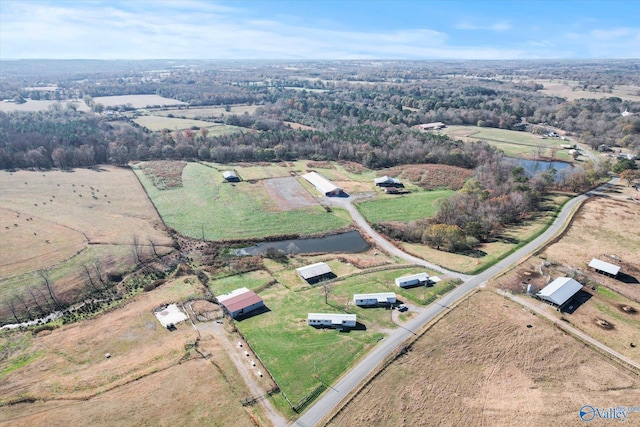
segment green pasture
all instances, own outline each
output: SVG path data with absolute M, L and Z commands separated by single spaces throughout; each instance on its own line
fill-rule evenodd
M 201 128 L 208 128 L 211 136 L 231 133 L 239 130 L 240 128 L 202 120 L 175 118 L 156 115 L 143 115 L 132 120 L 137 123 L 137 124 L 152 131 L 160 131 L 164 129 L 177 130 L 189 129 L 194 127 Z
M 415 220 L 433 217 L 437 212 L 442 201 L 454 194 L 453 190 L 436 190 L 438 191 L 418 192 L 400 195 L 381 195 L 374 200 L 362 202 L 357 204 L 357 208 L 369 223 L 373 224 L 383 222 L 392 221 L 407 222 Z
M 137 166 L 132 167 L 167 225 L 190 237 L 212 240 L 245 239 L 258 239 L 270 236 L 290 234 L 308 235 L 325 232 L 341 228 L 350 224 L 347 214 L 335 209 L 333 213 L 327 213 L 320 205 L 292 211 L 280 212 L 277 206 L 267 195 L 261 183 L 242 182 L 233 184 L 225 183 L 219 170 L 197 163 L 189 163 L 182 172 L 183 187 L 169 190 L 158 190 Z
M 227 107 L 223 106 L 184 108 L 167 109 L 154 111 L 153 114 L 159 116 L 168 116 L 170 115 L 176 118 L 191 119 L 218 119 L 225 115 L 233 115 L 231 114 L 241 115 L 245 113 L 253 114 L 259 106 L 253 105 L 235 105 L 229 107 L 229 111 L 227 111 Z
M 526 157 L 532 155 L 534 149 L 540 149 L 540 155 L 547 157 L 551 156 L 551 149 L 556 149 L 555 156 L 555 160 L 571 160 L 567 150 L 562 149 L 561 145 L 571 143 L 557 138 L 549 138 L 543 139 L 539 136 L 528 132 L 491 128 L 472 126 L 449 126 L 440 132 L 447 134 L 453 139 L 461 139 L 468 138 L 474 140 L 481 140 L 502 150 L 506 156 L 513 157 Z
M 263 270 L 259 270 L 257 271 L 249 272 L 226 277 L 210 281 L 208 285 L 214 295 L 222 295 L 243 287 L 252 290 L 254 290 L 268 283 L 274 279 L 270 274 Z

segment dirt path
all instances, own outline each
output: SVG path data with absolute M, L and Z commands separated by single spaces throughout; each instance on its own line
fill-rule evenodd
M 224 349 L 236 367 L 250 391 L 252 397 L 256 398 L 266 416 L 268 417 L 274 427 L 283 427 L 289 424 L 273 407 L 267 398 L 263 398 L 267 391 L 256 382 L 258 368 L 264 373 L 268 371 L 262 366 L 256 357 L 243 341 L 241 348 L 237 343 L 232 343 L 224 328 L 224 325 L 216 322 L 205 322 L 203 323 L 197 323 L 195 326 L 201 334 L 212 336 Z M 252 360 L 256 363 L 255 367 L 250 364 Z M 245 351 L 249 352 L 250 356 L 246 356 Z

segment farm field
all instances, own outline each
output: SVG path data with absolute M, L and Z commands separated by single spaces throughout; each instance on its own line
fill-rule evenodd
M 639 204 L 626 198 L 636 190 L 618 185 L 605 197 L 592 198 L 580 207 L 571 225 L 560 239 L 544 248 L 525 263 L 494 282 L 494 286 L 517 293 L 524 293 L 524 280 L 540 289 L 545 286 L 548 280 L 567 275 L 590 288 L 588 298 L 572 312 L 560 313 L 550 308 L 550 313 L 558 319 L 562 316 L 572 325 L 629 358 L 640 361 L 640 352 L 629 344 L 640 342 L 640 290 L 638 286 L 640 279 L 640 236 L 636 225 L 640 220 Z M 621 266 L 624 274 L 621 279 L 615 279 L 594 272 L 587 266 L 593 257 Z
M 556 150 L 554 160 L 572 161 L 567 151 L 562 149 L 560 145 L 569 143 L 558 138 L 552 138 L 542 139 L 538 136 L 528 132 L 489 128 L 473 126 L 451 126 L 439 131 L 455 139 L 460 139 L 464 141 L 480 140 L 497 147 L 504 151 L 506 156 L 510 157 L 533 158 L 533 149 L 540 149 L 542 157 L 551 159 L 551 149 Z
M 66 108 L 67 103 L 73 103 L 79 111 L 90 111 L 89 107 L 81 100 L 64 100 L 60 101 L 54 100 L 26 100 L 26 103 L 19 104 L 11 102 L 4 102 L 0 101 L 0 111 L 4 112 L 21 111 L 27 111 L 29 112 L 46 110 L 56 103 L 62 108 Z
M 409 351 L 387 366 L 346 405 L 328 425 L 333 426 L 446 425 L 501 425 L 520 426 L 543 425 L 576 425 L 580 424 L 579 411 L 583 405 L 591 404 L 598 407 L 635 406 L 640 398 L 640 382 L 636 376 L 593 351 L 538 316 L 534 316 L 517 304 L 487 291 L 479 291 L 449 312 L 414 342 Z M 629 423 L 640 414 L 633 413 L 628 418 Z
M 185 102 L 156 95 L 123 95 L 121 96 L 113 96 L 95 97 L 94 101 L 103 105 L 106 107 L 111 107 L 123 105 L 131 105 L 133 108 L 138 109 L 149 107 L 162 106 L 189 105 Z
M 451 190 L 440 190 L 438 191 L 433 191 L 412 193 L 400 195 L 387 195 L 383 194 L 374 200 L 363 201 L 357 204 L 357 208 L 370 224 L 392 221 L 406 222 L 433 217 L 437 212 L 439 208 L 439 203 L 455 193 Z
M 191 119 L 174 118 L 152 115 L 142 115 L 132 120 L 139 125 L 153 131 L 161 131 L 164 129 L 175 130 L 179 130 L 195 128 L 207 128 L 209 131 L 208 135 L 215 136 L 232 133 L 241 130 L 241 128 L 199 120 Z
M 259 106 L 253 105 L 231 105 L 228 112 L 226 106 L 203 107 L 199 107 L 171 109 L 154 110 L 152 115 L 159 116 L 168 116 L 170 115 L 176 118 L 193 119 L 205 120 L 212 119 L 219 119 L 224 116 L 234 114 L 241 115 L 245 113 L 245 112 L 252 115 Z
M 182 187 L 168 190 L 158 190 L 137 164 L 134 169 L 166 224 L 187 236 L 209 240 L 250 239 L 257 239 L 270 236 L 298 234 L 309 235 L 339 229 L 350 225 L 351 221 L 347 214 L 327 213 L 320 205 L 303 209 L 281 212 L 278 207 L 267 195 L 261 182 L 253 183 L 245 181 L 233 184 L 223 183 L 222 172 L 198 163 L 188 163 L 182 174 Z
M 45 426 L 71 423 L 96 426 L 129 425 L 230 425 L 253 426 L 255 419 L 264 419 L 258 406 L 244 407 L 239 402 L 250 394 L 244 383 L 236 380 L 238 373 L 220 343 L 203 333 L 197 348 L 210 356 L 206 360 L 186 344 L 195 342 L 197 335 L 189 323 L 177 324 L 177 330 L 170 332 L 159 323 L 151 311 L 158 306 L 203 293 L 203 288 L 195 277 L 184 277 L 172 281 L 149 293 L 140 294 L 126 306 L 89 320 L 34 334 L 30 331 L 0 334 L 0 423 L 4 426 Z
M 98 260 L 104 274 L 127 272 L 134 264 L 131 249 L 134 237 L 145 245 L 151 240 L 163 251 L 171 251 L 172 240 L 163 229 L 162 223 L 134 175 L 128 169 L 106 166 L 95 170 L 79 169 L 68 171 L 54 171 L 40 172 L 32 171 L 0 172 L 0 238 L 4 245 L 0 253 L 0 299 L 6 301 L 34 286 L 39 286 L 44 282 L 36 270 L 47 269 L 57 292 L 74 294 L 85 285 L 83 265 L 92 265 Z
M 549 96 L 556 96 L 564 98 L 570 101 L 582 98 L 589 99 L 600 99 L 604 98 L 617 97 L 623 100 L 635 101 L 636 102 L 640 101 L 640 87 L 627 85 L 621 85 L 614 87 L 611 93 L 599 92 L 577 89 L 578 82 L 573 81 L 537 79 L 533 81 L 542 85 L 545 87 L 539 91 Z

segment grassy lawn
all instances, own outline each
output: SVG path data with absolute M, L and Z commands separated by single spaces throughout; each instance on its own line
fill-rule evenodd
M 229 115 L 234 114 L 241 115 L 246 112 L 252 115 L 259 106 L 247 105 L 229 106 L 230 111 L 226 111 L 227 107 L 223 106 L 194 108 L 183 108 L 154 111 L 154 115 L 161 116 L 167 116 L 170 114 L 176 118 L 195 119 L 208 119 L 215 118 L 217 119 L 225 115 Z
M 571 158 L 566 150 L 561 149 L 561 145 L 570 143 L 557 138 L 552 138 L 542 139 L 538 136 L 528 132 L 506 130 L 473 126 L 451 126 L 441 131 L 454 139 L 473 140 L 481 140 L 499 148 L 504 151 L 505 155 L 511 157 L 526 157 L 532 155 L 532 150 L 537 147 L 541 149 L 541 156 L 550 157 L 550 148 L 556 148 L 555 159 L 560 160 L 571 161 Z
M 157 190 L 136 165 L 134 169 L 167 225 L 188 236 L 195 237 L 203 237 L 207 240 L 249 239 L 296 233 L 306 235 L 334 230 L 348 225 L 350 221 L 341 216 L 327 213 L 320 205 L 298 210 L 279 212 L 277 206 L 267 196 L 261 183 L 242 182 L 232 185 L 223 182 L 222 173 L 215 169 L 196 163 L 188 163 L 183 172 L 183 187 L 169 190 Z
M 273 278 L 270 274 L 262 270 L 255 271 L 231 276 L 210 281 L 208 285 L 212 291 L 216 296 L 222 295 L 243 287 L 253 290 L 270 282 Z
M 378 223 L 388 221 L 394 221 L 407 222 L 420 219 L 432 217 L 436 214 L 439 207 L 439 202 L 447 198 L 455 192 L 451 190 L 439 190 L 437 191 L 421 192 L 411 193 L 403 195 L 382 195 L 375 200 L 362 202 L 357 204 L 357 208 L 369 223 Z
M 147 128 L 152 131 L 160 131 L 164 129 L 175 130 L 188 129 L 194 127 L 203 128 L 201 127 L 209 128 L 210 132 L 216 132 L 220 128 L 224 130 L 227 133 L 233 132 L 239 130 L 240 128 L 200 120 L 175 118 L 152 115 L 146 115 L 135 118 L 134 121 L 139 125 Z

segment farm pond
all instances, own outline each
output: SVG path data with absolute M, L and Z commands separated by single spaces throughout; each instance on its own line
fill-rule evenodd
M 532 177 L 540 173 L 548 171 L 552 169 L 556 170 L 556 175 L 569 173 L 570 174 L 573 169 L 573 165 L 569 163 L 561 161 L 548 161 L 512 158 L 510 160 L 515 164 L 522 167 L 527 175 L 527 176 Z M 558 180 L 559 176 L 556 176 L 556 180 Z
M 356 253 L 363 252 L 369 249 L 370 245 L 364 240 L 358 231 L 354 230 L 346 232 L 322 237 L 297 239 L 268 242 L 264 242 L 253 246 L 242 248 L 236 250 L 236 255 L 254 255 L 263 254 L 270 248 L 283 251 L 288 254 L 314 253 L 318 252 L 337 253 Z

